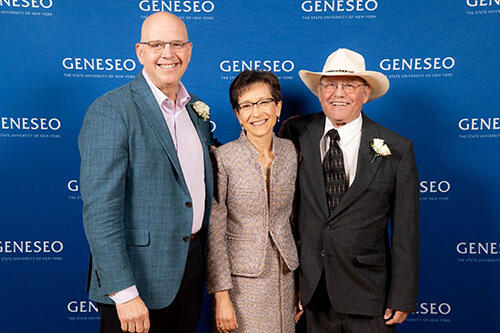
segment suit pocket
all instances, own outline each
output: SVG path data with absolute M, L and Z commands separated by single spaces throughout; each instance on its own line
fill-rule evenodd
M 144 228 L 130 228 L 132 229 L 127 229 L 125 230 L 126 238 L 126 245 L 129 246 L 149 246 L 150 242 L 150 237 L 149 230 Z
M 391 192 L 392 185 L 393 184 L 387 181 L 375 179 L 368 187 L 368 189 L 374 191 L 384 193 Z
M 367 254 L 365 255 L 356 255 L 356 261 L 361 264 L 371 266 L 384 266 L 386 265 L 385 256 L 377 254 Z
M 257 241 L 253 239 L 235 239 L 229 236 L 226 236 L 228 253 L 231 269 L 231 273 L 234 275 L 253 277 L 259 275 L 259 271 L 260 265 L 263 259 L 261 251 Z

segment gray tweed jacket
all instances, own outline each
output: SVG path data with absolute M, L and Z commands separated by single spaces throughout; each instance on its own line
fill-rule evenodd
M 295 188 L 297 165 L 296 151 L 291 141 L 273 136 L 273 151 L 275 158 L 272 165 L 268 198 L 265 174 L 260 164 L 256 161 L 258 153 L 243 133 L 239 138 L 216 149 L 215 154 L 217 165 L 216 190 L 212 205 L 208 237 L 207 290 L 211 293 L 232 288 L 231 275 L 254 277 L 258 276 L 263 272 L 267 236 L 271 236 L 288 268 L 294 271 L 298 266 L 297 250 L 290 225 Z

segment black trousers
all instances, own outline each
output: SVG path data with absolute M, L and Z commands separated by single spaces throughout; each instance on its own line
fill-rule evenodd
M 160 309 L 149 309 L 149 314 L 151 326 L 149 333 L 195 333 L 199 319 L 203 298 L 203 286 L 205 275 L 205 257 L 203 253 L 202 244 L 199 237 L 190 243 L 186 266 L 179 290 L 172 303 L 167 307 Z M 101 318 L 100 333 L 122 333 L 120 322 L 117 313 L 115 305 L 97 303 Z
M 396 325 L 386 326 L 383 316 L 371 316 L 347 314 L 343 314 L 336 311 L 330 302 L 326 286 L 326 282 L 323 274 L 311 300 L 305 308 L 305 312 L 306 328 L 308 333 L 396 333 Z

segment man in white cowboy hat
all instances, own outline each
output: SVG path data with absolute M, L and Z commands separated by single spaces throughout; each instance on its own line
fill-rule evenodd
M 364 58 L 356 52 L 346 49 L 339 49 L 328 56 L 322 72 L 299 71 L 299 75 L 308 88 L 318 97 L 323 111 L 287 121 L 282 130 L 283 135 L 293 140 L 299 152 L 297 232 L 301 267 L 299 275 L 300 299 L 305 308 L 307 332 L 394 332 L 396 324 L 402 323 L 410 312 L 416 310 L 419 257 L 419 236 L 418 177 L 412 142 L 372 121 L 362 111 L 363 104 L 383 96 L 389 88 L 388 78 L 381 73 L 365 70 Z

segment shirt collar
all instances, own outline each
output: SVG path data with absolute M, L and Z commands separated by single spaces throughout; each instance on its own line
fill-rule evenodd
M 155 98 L 155 99 L 160 107 L 165 103 L 169 107 L 173 108 L 173 102 L 153 83 L 144 69 L 143 68 L 142 73 Z M 181 107 L 184 108 L 191 98 L 189 94 L 183 84 L 180 81 L 177 93 L 177 107 Z
M 338 128 L 334 127 L 331 121 L 326 116 L 324 132 L 322 139 L 324 138 L 326 134 L 329 130 L 334 129 L 339 133 L 340 141 L 344 144 L 349 143 L 356 135 L 360 133 L 362 126 L 362 118 L 361 114 L 354 120 Z

